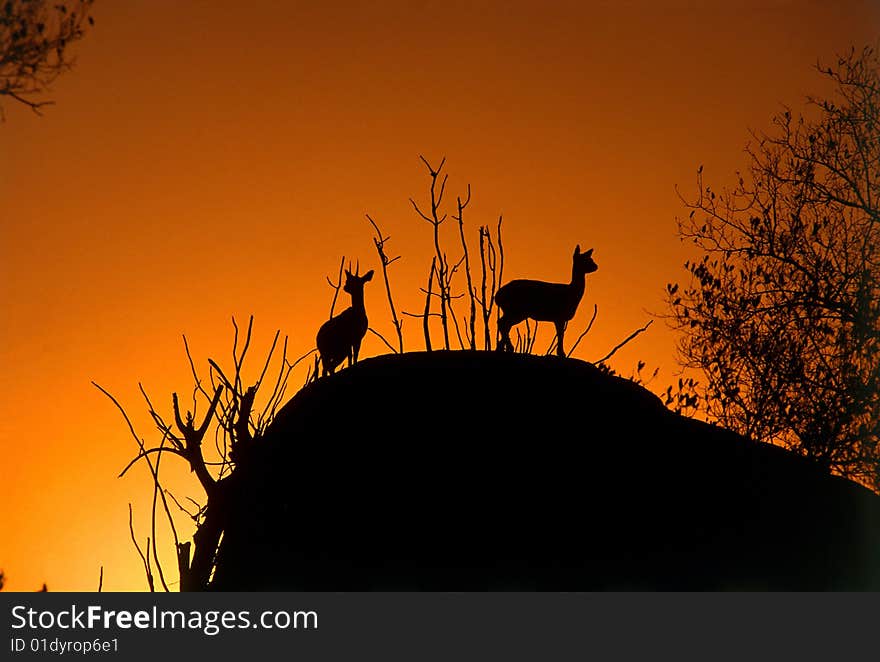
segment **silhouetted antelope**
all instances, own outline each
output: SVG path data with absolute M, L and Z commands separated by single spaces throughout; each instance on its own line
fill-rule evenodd
M 497 350 L 513 349 L 509 334 L 513 326 L 529 318 L 539 321 L 551 321 L 555 323 L 557 338 L 557 354 L 564 357 L 563 339 L 566 323 L 573 318 L 585 288 L 585 275 L 596 271 L 598 267 L 592 258 L 593 248 L 581 254 L 579 244 L 574 250 L 571 282 L 567 284 L 528 280 L 514 280 L 501 287 L 495 295 L 495 301 L 502 313 L 498 323 L 501 338 L 498 344 Z
M 347 357 L 349 366 L 357 362 L 360 346 L 368 327 L 368 321 L 365 309 L 363 288 L 365 283 L 371 280 L 374 272 L 370 270 L 362 276 L 358 276 L 357 271 L 353 274 L 346 268 L 346 280 L 343 290 L 351 295 L 351 306 L 323 324 L 317 333 L 317 347 L 320 354 L 323 369 L 322 375 L 332 374 L 337 366 Z

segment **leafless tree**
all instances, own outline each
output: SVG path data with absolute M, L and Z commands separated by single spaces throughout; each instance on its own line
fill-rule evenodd
M 151 517 L 151 533 L 142 549 L 135 535 L 131 514 L 129 522 L 131 537 L 142 561 L 150 590 L 155 589 L 153 568 L 163 589 L 170 590 L 157 550 L 157 514 L 163 513 L 176 548 L 181 591 L 202 590 L 207 586 L 214 568 L 216 552 L 224 529 L 228 505 L 235 497 L 235 471 L 247 461 L 285 399 L 291 373 L 297 365 L 313 354 L 315 350 L 311 350 L 292 362 L 288 357 L 288 338 L 284 338 L 279 352 L 280 332 L 276 332 L 258 377 L 252 385 L 245 387 L 243 368 L 252 342 L 253 320 L 251 316 L 244 334 L 233 317 L 234 333 L 231 368 L 227 374 L 216 360 L 208 358 L 207 378 L 200 376 L 185 335 L 182 340 L 192 376 L 191 409 L 184 411 L 176 391 L 171 398 L 171 423 L 167 422 L 141 385 L 140 390 L 159 436 L 159 442 L 150 446 L 136 432 L 132 421 L 119 401 L 100 385 L 94 384 L 120 411 L 138 448 L 138 454 L 122 469 L 121 477 L 142 460 L 147 466 L 154 484 Z M 193 508 L 186 508 L 180 499 L 162 486 L 160 464 L 167 453 L 185 460 L 207 499 L 204 503 L 186 497 Z M 197 526 L 192 542 L 180 540 L 171 506 L 187 515 Z M 257 407 L 257 395 L 268 378 L 272 386 L 261 407 Z M 205 441 L 213 438 L 213 447 L 206 458 Z M 206 413 L 199 418 L 198 409 L 202 407 Z M 278 367 L 273 369 L 273 359 L 277 356 Z

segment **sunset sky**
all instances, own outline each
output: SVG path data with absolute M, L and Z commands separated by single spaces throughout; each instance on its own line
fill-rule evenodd
M 700 163 L 709 182 L 725 184 L 742 164 L 749 128 L 762 129 L 784 102 L 797 108 L 807 94 L 826 91 L 814 63 L 880 37 L 880 3 L 859 1 L 456 2 L 238 2 L 195 0 L 97 0 L 93 13 L 97 24 L 76 48 L 77 66 L 55 82 L 43 118 L 9 102 L 0 132 L 0 351 L 6 392 L 0 400 L 0 501 L 4 506 L 0 560 L 11 590 L 95 590 L 102 564 L 106 590 L 143 590 L 147 586 L 128 536 L 128 502 L 132 502 L 139 539 L 148 536 L 151 485 L 145 466 L 116 478 L 136 449 L 117 410 L 89 383 L 93 379 L 121 399 L 143 437 L 156 440 L 136 385 L 141 381 L 159 408 L 170 416 L 170 393 L 192 389 L 180 335 L 186 333 L 201 368 L 209 356 L 229 364 L 232 317 L 255 316 L 254 371 L 277 329 L 289 336 L 293 355 L 310 350 L 333 295 L 324 278 L 336 272 L 342 254 L 360 260 L 361 269 L 378 268 L 367 212 L 391 235 L 388 251 L 403 257 L 390 268 L 397 304 L 417 311 L 432 249 L 429 226 L 415 215 L 407 198 L 426 201 L 428 179 L 418 154 L 436 163 L 446 155 L 450 202 L 471 183 L 474 198 L 465 218 L 475 247 L 478 226 L 504 217 L 506 276 L 568 280 L 574 244 L 593 249 L 597 264 L 573 327 L 579 334 L 597 303 L 599 317 L 577 356 L 595 360 L 663 308 L 664 284 L 681 279 L 688 250 L 677 240 L 675 217 L 683 212 L 674 187 L 692 193 Z M 675 379 L 674 338 L 660 320 L 615 358 L 613 366 L 627 376 L 640 358 L 662 371 L 651 387 L 659 391 Z M 380 279 L 365 289 L 371 326 L 393 335 Z M 200 496 L 196 482 L 175 457 L 167 460 L 170 483 L 182 495 Z M 424 349 L 416 320 L 404 322 L 408 349 Z M 383 345 L 368 335 L 361 356 L 383 353 Z M 450 255 L 458 256 L 457 228 L 446 227 Z M 167 535 L 158 541 L 174 576 Z

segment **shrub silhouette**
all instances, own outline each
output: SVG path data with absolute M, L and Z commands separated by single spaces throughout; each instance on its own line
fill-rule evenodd
M 679 223 L 679 235 L 699 248 L 702 255 L 685 263 L 691 282 L 666 286 L 672 323 L 681 332 L 680 364 L 699 370 L 703 386 L 696 390 L 706 417 L 753 439 L 779 444 L 811 459 L 825 469 L 880 490 L 880 215 L 877 165 L 880 161 L 880 56 L 872 47 L 842 55 L 833 66 L 818 69 L 836 87 L 832 97 L 809 99 L 809 118 L 786 109 L 773 118 L 771 132 L 757 135 L 748 150 L 749 166 L 732 189 L 719 192 L 703 183 L 702 167 L 697 173 L 697 198 L 684 201 L 690 215 Z

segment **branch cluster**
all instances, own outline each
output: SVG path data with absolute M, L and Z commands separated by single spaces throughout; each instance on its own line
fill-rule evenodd
M 450 263 L 448 252 L 443 247 L 441 227 L 450 215 L 442 210 L 448 175 L 442 171 L 446 161 L 445 156 L 436 169 L 425 157 L 419 156 L 427 168 L 430 179 L 429 194 L 429 206 L 422 207 L 414 199 L 410 201 L 417 215 L 431 225 L 434 253 L 428 274 L 427 287 L 421 290 L 425 297 L 425 304 L 423 313 L 402 313 L 408 316 L 421 318 L 426 349 L 433 350 L 429 320 L 433 317 L 439 319 L 442 332 L 442 347 L 447 350 L 452 348 L 450 322 L 459 349 L 477 350 L 479 344 L 477 322 L 479 309 L 483 327 L 483 349 L 491 350 L 493 336 L 490 325 L 495 293 L 500 286 L 503 274 L 504 258 L 502 235 L 502 216 L 498 221 L 494 238 L 488 225 L 479 227 L 480 282 L 476 284 L 464 222 L 465 212 L 471 200 L 471 188 L 468 184 L 465 197 L 457 196 L 452 219 L 456 221 L 461 253 L 456 262 Z M 465 291 L 454 295 L 453 277 L 463 268 L 465 278 Z M 464 298 L 469 302 L 467 312 L 460 315 L 455 312 L 455 302 Z M 432 311 L 432 301 L 439 302 L 439 311 Z
M 0 96 L 5 96 L 25 105 L 39 115 L 42 108 L 53 102 L 34 99 L 46 90 L 60 74 L 69 69 L 73 63 L 68 48 L 71 43 L 83 37 L 88 27 L 95 23 L 89 13 L 94 0 L 7 0 L 0 5 Z
M 690 214 L 679 222 L 679 235 L 699 248 L 702 256 L 685 264 L 690 276 L 688 285 L 669 284 L 666 291 L 673 324 L 683 333 L 679 348 L 681 364 L 705 372 L 704 404 L 709 417 L 755 439 L 780 443 L 811 458 L 824 467 L 878 489 L 880 485 L 880 185 L 880 61 L 874 49 L 848 52 L 832 66 L 818 68 L 837 85 L 834 98 L 808 100 L 816 120 L 784 110 L 773 118 L 771 132 L 756 135 L 747 150 L 749 166 L 732 188 L 718 191 L 703 182 L 702 168 L 697 173 L 697 197 L 683 200 Z
M 161 506 L 176 547 L 181 590 L 200 590 L 206 587 L 216 562 L 216 553 L 224 529 L 228 503 L 235 498 L 235 470 L 249 461 L 251 454 L 284 401 L 291 374 L 295 367 L 313 354 L 312 349 L 294 361 L 288 360 L 288 337 L 282 341 L 277 369 L 272 367 L 273 359 L 278 355 L 280 332 L 276 332 L 256 381 L 247 387 L 243 376 L 244 366 L 253 336 L 253 316 L 243 334 L 233 317 L 232 369 L 227 372 L 213 359 L 209 358 L 206 381 L 199 375 L 186 336 L 183 341 L 194 384 L 191 396 L 192 409 L 184 411 L 177 392 L 171 398 L 173 424 L 169 424 L 152 402 L 143 386 L 138 385 L 153 423 L 161 436 L 158 444 L 148 446 L 137 433 L 125 409 L 108 391 L 95 384 L 116 406 L 122 414 L 140 452 L 122 469 L 121 476 L 142 459 L 147 465 L 154 483 L 151 519 L 151 537 L 147 539 L 146 552 L 140 549 L 130 521 L 131 536 L 143 560 L 148 583 L 152 591 L 154 584 L 152 567 L 156 568 L 162 588 L 169 590 L 156 550 L 157 509 Z M 186 496 L 189 507 L 162 486 L 160 479 L 160 463 L 165 453 L 183 458 L 197 479 L 206 497 L 205 504 Z M 192 544 L 180 541 L 170 505 L 187 515 L 197 527 Z M 257 407 L 257 395 L 268 377 L 273 385 L 262 407 Z M 209 447 L 209 458 L 205 457 L 206 440 L 213 443 Z M 201 418 L 198 411 L 200 405 L 206 407 Z

